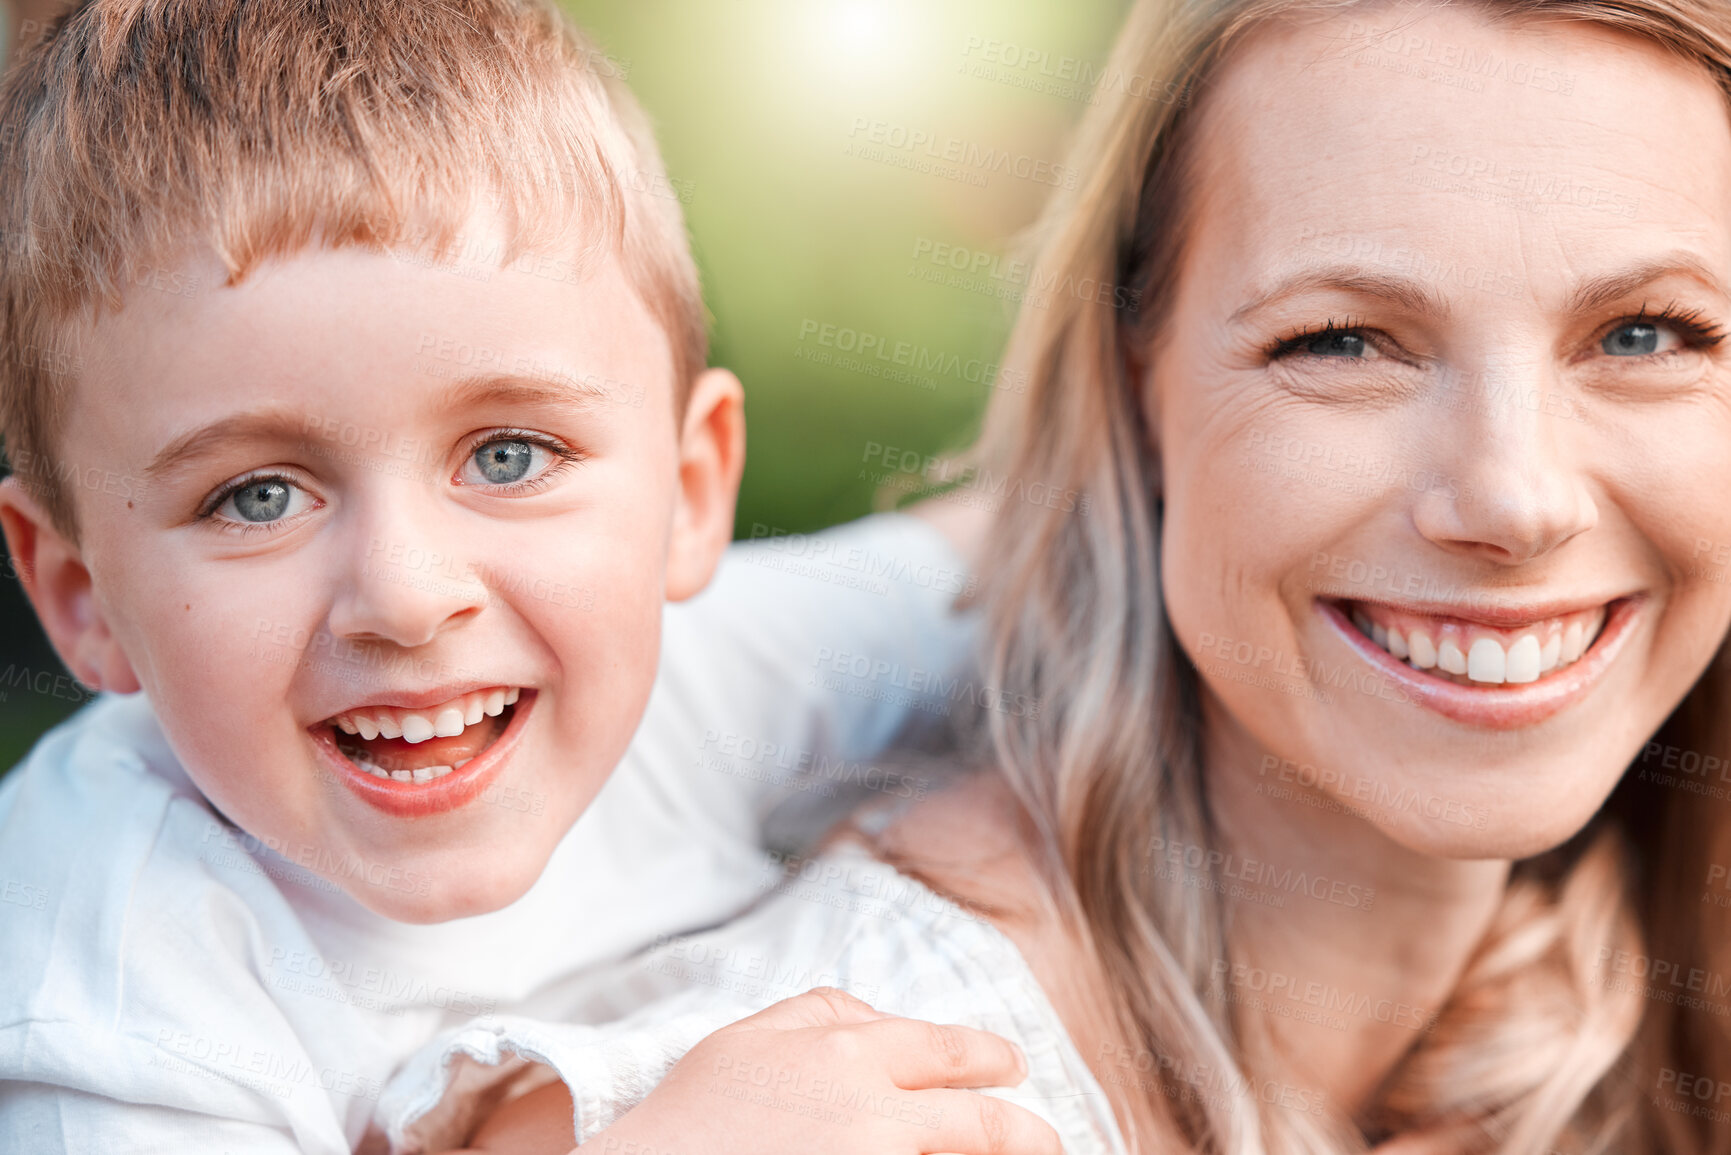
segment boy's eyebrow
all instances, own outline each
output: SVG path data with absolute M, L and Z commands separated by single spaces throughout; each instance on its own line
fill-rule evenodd
M 183 468 L 227 443 L 244 440 L 259 441 L 292 441 L 304 436 L 309 427 L 307 414 L 274 406 L 268 408 L 218 419 L 179 436 L 157 453 L 141 474 L 143 481 L 156 481 Z
M 565 371 L 549 370 L 528 375 L 513 373 L 480 374 L 455 381 L 434 404 L 435 409 L 443 411 L 461 409 L 484 402 L 496 402 L 561 406 L 583 411 L 592 409 L 611 399 L 607 386 L 592 375 L 581 378 Z
M 179 436 L 158 452 L 141 473 L 142 480 L 156 481 L 235 441 L 298 441 L 323 429 L 323 421 L 310 413 L 276 406 L 217 419 Z M 604 382 L 559 371 L 550 371 L 529 376 L 507 373 L 477 375 L 454 381 L 434 402 L 435 411 L 450 412 L 486 402 L 555 406 L 581 411 L 589 411 L 612 399 Z

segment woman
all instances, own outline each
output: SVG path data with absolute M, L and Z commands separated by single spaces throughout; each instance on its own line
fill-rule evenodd
M 1731 540 L 1731 349 L 1721 341 L 1731 314 L 1731 11 L 1697 0 L 1493 0 L 1408 5 L 1327 0 L 1144 0 L 1133 13 L 1107 73 L 1147 77 L 1093 107 L 1075 155 L 1086 178 L 1048 213 L 1036 284 L 1054 286 L 1049 307 L 1023 311 L 1009 358 L 1030 386 L 995 398 L 980 461 L 997 479 L 1088 494 L 1085 514 L 1011 501 L 995 520 L 983 569 L 991 645 L 985 679 L 1039 708 L 982 712 L 981 776 L 917 808 L 861 825 L 874 854 L 989 922 L 1017 948 L 1097 1082 L 1066 1076 L 1078 1095 L 1103 1090 L 1118 1134 L 1060 1130 L 1077 1148 L 1161 1152 L 1724 1150 L 1723 1127 L 1678 1097 L 1713 1072 L 1721 1013 L 1666 996 L 1652 976 L 1686 971 L 1710 928 L 1692 894 L 1711 863 L 1687 838 L 1689 794 L 1625 771 L 1702 677 L 1731 620 L 1731 585 L 1703 560 Z M 1659 744 L 1709 752 L 1713 737 L 1681 716 Z M 1067 286 L 1118 285 L 1124 312 Z M 960 1002 L 957 1019 L 1000 1029 Z

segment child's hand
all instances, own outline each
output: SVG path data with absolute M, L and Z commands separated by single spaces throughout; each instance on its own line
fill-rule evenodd
M 1027 1073 L 1021 1051 L 998 1036 L 963 1026 L 942 1026 L 884 1015 L 839 990 L 822 988 L 788 999 L 714 1033 L 687 1053 L 648 1097 L 581 1148 L 582 1155 L 919 1155 L 937 1151 L 962 1155 L 1063 1155 L 1059 1137 L 1047 1123 L 1017 1105 L 959 1088 L 1016 1085 Z M 563 1155 L 570 1145 L 570 1099 L 560 1083 L 507 1104 L 475 1136 L 474 1150 L 534 1153 L 544 1141 L 548 1152 Z

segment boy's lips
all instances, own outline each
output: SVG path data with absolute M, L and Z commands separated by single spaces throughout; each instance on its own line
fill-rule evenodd
M 374 705 L 352 708 L 309 728 L 320 756 L 332 773 L 367 803 L 394 816 L 413 817 L 440 813 L 463 806 L 475 797 L 502 768 L 520 738 L 537 695 L 530 688 L 497 686 L 422 705 L 418 710 Z
M 1316 605 L 1347 643 L 1416 703 L 1458 722 L 1490 729 L 1515 729 L 1537 724 L 1584 697 L 1606 671 L 1627 640 L 1646 600 L 1638 595 L 1578 606 L 1561 606 L 1525 615 L 1498 613 L 1494 623 L 1461 616 L 1345 600 L 1319 599 Z M 1397 623 L 1407 626 L 1407 657 L 1395 657 L 1389 642 L 1376 637 L 1376 626 Z M 1410 633 L 1414 625 L 1425 631 L 1435 653 L 1425 652 L 1412 659 Z M 1442 667 L 1440 638 L 1452 639 L 1449 667 L 1467 666 L 1458 674 Z M 1367 632 L 1354 618 L 1372 626 Z

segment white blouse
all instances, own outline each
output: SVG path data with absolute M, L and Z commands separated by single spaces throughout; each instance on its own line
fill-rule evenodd
M 1032 1111 L 1057 1129 L 1068 1155 L 1124 1155 L 1126 1148 L 1105 1095 L 1017 948 L 992 924 L 873 857 L 857 844 L 843 843 L 817 857 L 787 862 L 785 880 L 748 913 L 718 929 L 664 940 L 573 1000 L 570 1015 L 594 1024 L 627 1007 L 641 1008 L 602 1027 L 501 1015 L 480 1017 L 439 1037 L 413 1057 L 381 1097 L 377 1119 L 400 1155 L 413 1155 L 459 1145 L 500 1092 L 519 1093 L 557 1077 L 571 1090 L 578 1143 L 586 1143 L 649 1093 L 686 1051 L 715 1030 L 817 985 L 839 987 L 885 1013 L 988 1030 L 1017 1043 L 1026 1053 L 1029 1074 L 1019 1086 L 985 1091 Z M 821 1108 L 825 1084 L 814 1079 L 806 1096 Z

